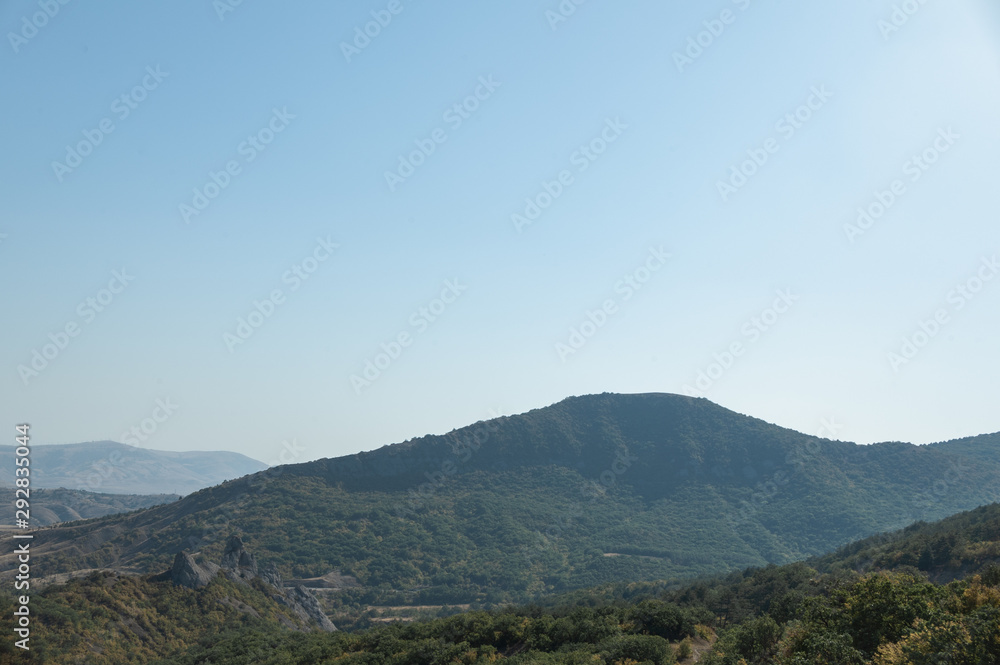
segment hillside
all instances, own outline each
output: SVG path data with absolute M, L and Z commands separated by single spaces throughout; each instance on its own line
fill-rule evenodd
M 995 434 L 957 439 L 945 442 L 930 444 L 930 447 L 943 449 L 949 452 L 965 456 L 967 459 L 989 463 L 1000 463 L 1000 432 Z
M 117 665 L 124 663 L 145 663 L 186 650 L 203 639 L 214 640 L 221 634 L 245 629 L 250 634 L 292 632 L 331 632 L 337 629 L 319 608 L 315 598 L 299 587 L 287 588 L 272 566 L 261 568 L 238 537 L 231 537 L 218 564 L 179 553 L 170 569 L 157 575 L 135 576 L 100 570 L 83 577 L 41 588 L 33 582 L 29 604 L 32 622 L 27 651 L 16 648 L 11 639 L 0 641 L 0 663 L 15 662 L 23 663 Z M 14 601 L 5 589 L 0 595 L 4 618 L 0 622 L 9 636 L 14 634 L 12 623 Z
M 31 521 L 34 526 L 48 526 L 56 523 L 101 517 L 141 509 L 172 502 L 180 498 L 178 495 L 132 495 L 97 493 L 76 490 L 60 489 L 33 489 L 31 493 Z M 0 488 L 0 524 L 13 525 L 15 518 L 15 488 Z
M 142 448 L 109 441 L 73 444 L 34 445 L 32 449 L 32 488 L 63 488 L 115 494 L 176 494 L 185 495 L 222 482 L 266 469 L 267 465 L 240 454 L 229 452 L 170 452 Z M 14 447 L 0 445 L 0 454 L 6 466 L 0 476 L 0 486 L 12 486 L 11 480 L 14 476 Z
M 907 568 L 916 569 L 936 582 L 947 582 L 985 571 L 992 566 L 1000 566 L 1000 506 L 993 504 L 954 515 L 934 523 L 917 522 L 900 531 L 877 535 L 851 544 L 829 554 L 810 561 L 817 569 L 827 572 L 846 570 L 861 572 Z
M 983 458 L 971 463 L 978 446 L 991 447 L 995 437 L 968 440 L 954 453 L 949 444 L 930 446 L 889 443 L 864 446 L 808 436 L 726 410 L 706 400 L 664 394 L 604 395 L 568 399 L 550 407 L 474 425 L 442 436 L 429 436 L 366 453 L 273 469 L 191 494 L 180 501 L 133 514 L 41 530 L 35 542 L 40 575 L 85 568 L 128 567 L 151 571 L 167 566 L 179 550 L 201 550 L 213 556 L 221 552 L 226 533 L 240 531 L 250 546 L 277 565 L 285 577 L 314 578 L 336 571 L 356 578 L 362 585 L 327 596 L 328 608 L 345 603 L 360 611 L 369 605 L 488 603 L 526 600 L 550 593 L 624 580 L 678 579 L 817 556 L 856 539 L 975 507 L 1000 498 L 1000 467 Z M 5 571 L 13 568 L 8 554 L 1 559 Z
M 83 653 L 95 665 L 125 661 L 158 665 L 361 665 L 426 665 L 506 663 L 513 665 L 603 665 L 697 663 L 704 665 L 985 665 L 1000 662 L 1000 567 L 988 564 L 945 585 L 927 580 L 892 553 L 908 551 L 916 533 L 927 529 L 951 542 L 968 541 L 986 549 L 1000 546 L 994 526 L 1000 521 L 1000 505 L 990 505 L 947 520 L 884 536 L 880 547 L 888 566 L 859 573 L 850 566 L 850 557 L 873 546 L 873 540 L 822 558 L 830 572 L 821 572 L 810 562 L 751 569 L 683 585 L 661 581 L 621 583 L 573 592 L 535 605 L 465 613 L 446 618 L 381 626 L 353 633 L 291 632 L 304 626 L 275 621 L 266 586 L 244 590 L 219 578 L 196 595 L 149 578 L 123 581 L 110 572 L 45 592 L 37 617 L 56 649 L 46 644 L 46 663 L 74 663 Z M 78 612 L 86 601 L 94 614 L 113 607 L 116 612 L 97 622 Z M 199 601 L 194 615 L 178 609 L 179 598 Z M 212 608 L 224 609 L 220 616 L 202 614 Z M 261 608 L 261 616 L 252 621 L 250 608 Z M 210 617 L 200 631 L 193 627 L 204 616 Z M 233 607 L 242 607 L 243 617 L 233 616 Z M 0 644 L 0 660 L 11 647 Z M 143 603 L 122 602 L 142 595 Z

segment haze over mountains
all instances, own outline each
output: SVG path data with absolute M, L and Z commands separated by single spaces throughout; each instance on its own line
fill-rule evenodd
M 35 527 L 49 526 L 53 524 L 93 518 L 136 510 L 167 503 L 177 500 L 181 496 L 174 494 L 147 495 L 102 493 L 64 489 L 33 489 L 31 493 L 31 522 Z M 15 523 L 15 487 L 0 488 L 0 524 L 10 525 Z
M 357 578 L 371 602 L 500 602 L 609 582 L 681 578 L 769 563 L 783 563 L 825 553 L 855 539 L 967 510 L 1000 499 L 1000 463 L 994 458 L 1000 435 L 994 434 L 929 446 L 889 443 L 862 446 L 805 435 L 729 411 L 706 400 L 667 394 L 599 395 L 570 398 L 552 406 L 350 456 L 275 468 L 194 493 L 177 502 L 132 514 L 41 530 L 35 539 L 39 575 L 102 567 L 155 571 L 167 568 L 178 551 L 195 551 L 217 558 L 229 534 L 239 533 L 262 560 L 274 562 L 285 577 L 312 578 L 336 571 Z
M 162 494 L 187 494 L 235 478 L 266 469 L 267 465 L 240 454 L 226 451 L 210 452 L 171 452 L 141 448 L 110 441 L 84 443 L 38 445 L 32 446 L 32 488 L 62 488 L 101 493 L 151 495 Z M 0 486 L 10 486 L 14 477 L 14 447 L 0 445 L 0 453 L 5 461 L 6 472 L 0 475 Z

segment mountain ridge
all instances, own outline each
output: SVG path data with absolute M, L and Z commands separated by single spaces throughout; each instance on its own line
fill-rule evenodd
M 980 447 L 992 446 L 993 434 L 966 441 L 959 454 L 942 447 L 889 442 L 865 446 L 810 436 L 732 412 L 705 399 L 665 394 L 620 395 L 606 394 L 565 399 L 554 405 L 352 455 L 272 468 L 193 493 L 177 502 L 131 514 L 40 530 L 35 542 L 44 575 L 80 568 L 118 567 L 151 570 L 168 566 L 178 551 L 202 550 L 213 557 L 220 553 L 226 533 L 237 531 L 288 578 L 316 578 L 334 571 L 356 577 L 364 588 L 350 592 L 394 602 L 401 597 L 437 602 L 525 600 L 541 594 L 627 579 L 676 579 L 815 556 L 854 540 L 925 519 L 935 519 L 999 499 L 1000 465 L 970 457 Z

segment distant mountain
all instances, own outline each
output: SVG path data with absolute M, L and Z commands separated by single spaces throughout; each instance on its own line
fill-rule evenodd
M 228 452 L 169 452 L 141 448 L 110 441 L 73 444 L 36 445 L 31 448 L 32 488 L 63 488 L 115 494 L 187 494 L 228 480 L 264 470 L 267 465 L 238 453 Z M 0 476 L 0 486 L 11 487 L 14 476 L 14 447 L 0 445 L 0 455 L 8 467 Z
M 608 582 L 683 578 L 807 558 L 870 535 L 945 516 L 1000 499 L 1000 465 L 989 458 L 998 436 L 994 435 L 931 446 L 889 443 L 864 446 L 816 438 L 729 411 L 706 400 L 666 394 L 603 395 L 570 398 L 553 406 L 351 456 L 275 468 L 194 493 L 177 502 L 128 515 L 42 530 L 34 540 L 38 575 L 99 567 L 132 567 L 153 572 L 169 565 L 178 551 L 191 550 L 218 557 L 229 533 L 236 532 L 263 558 L 276 563 L 285 577 L 314 578 L 336 571 L 361 583 L 351 597 L 385 605 L 515 601 Z M 3 570 L 14 568 L 9 555 L 0 555 Z
M 32 489 L 30 507 L 31 524 L 38 527 L 64 522 L 95 518 L 137 510 L 176 501 L 181 496 L 174 494 L 144 495 L 135 495 L 95 493 L 78 490 L 58 489 Z M 13 525 L 15 520 L 15 488 L 0 488 L 0 524 Z

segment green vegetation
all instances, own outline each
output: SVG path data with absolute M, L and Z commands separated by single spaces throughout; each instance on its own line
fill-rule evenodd
M 284 626 L 306 630 L 312 628 L 274 599 L 263 584 L 256 580 L 251 584 L 234 582 L 224 576 L 218 576 L 206 587 L 197 591 L 177 586 L 167 580 L 102 572 L 30 593 L 31 636 L 30 652 L 15 648 L 13 638 L 0 640 L 0 664 L 15 653 L 17 663 L 112 665 L 149 662 L 170 653 L 181 652 L 203 640 L 214 640 L 219 634 L 242 630 L 246 634 L 275 632 Z M 3 593 L 0 597 L 0 630 L 8 637 L 13 635 L 14 598 Z
M 977 451 L 978 439 L 945 444 L 925 448 L 896 442 L 864 447 L 807 436 L 728 411 L 705 400 L 669 395 L 602 395 L 568 399 L 554 406 L 352 456 L 277 468 L 201 491 L 166 506 L 44 530 L 35 542 L 38 576 L 106 566 L 156 572 L 167 568 L 177 550 L 199 551 L 216 561 L 228 533 L 238 531 L 262 560 L 275 562 L 285 578 L 313 578 L 335 571 L 357 578 L 361 588 L 325 593 L 327 608 L 336 621 L 355 626 L 371 605 L 471 605 L 488 608 L 504 603 L 525 603 L 555 593 L 621 581 L 679 580 L 816 556 L 857 539 L 978 506 L 996 497 L 1000 481 L 1000 463 Z M 981 437 L 987 448 L 995 437 Z M 0 558 L 9 569 L 9 554 Z
M 695 636 L 695 614 L 662 601 L 648 600 L 634 605 L 593 608 L 566 608 L 552 612 L 542 612 L 538 607 L 496 612 L 472 612 L 448 618 L 414 624 L 386 626 L 354 634 L 269 635 L 237 633 L 219 641 L 213 640 L 176 659 L 162 662 L 180 665 L 233 665 L 246 663 L 289 664 L 338 663 L 382 665 L 403 665 L 506 662 L 511 663 L 645 663 L 670 664 L 676 662 L 676 642 L 687 636 Z
M 972 561 L 967 554 L 989 552 L 999 543 L 1000 505 L 990 505 L 932 524 L 920 524 L 899 533 L 873 538 L 812 561 L 750 569 L 679 585 L 668 581 L 619 582 L 570 592 L 527 606 L 480 610 L 431 620 L 383 625 L 350 633 L 293 632 L 290 628 L 305 629 L 259 584 L 243 585 L 220 577 L 200 591 L 178 588 L 156 577 L 130 577 L 101 572 L 33 595 L 34 650 L 19 663 L 151 663 L 157 665 L 319 665 L 346 664 L 399 665 L 520 664 L 667 665 L 698 655 L 703 665 L 986 665 L 1000 662 L 1000 565 L 987 555 Z M 910 555 L 939 538 L 953 545 L 949 555 L 922 571 L 906 563 Z M 12 645 L 0 643 L 0 663 L 11 657 Z M 11 617 L 9 597 L 0 606 L 3 617 Z M 0 627 L 9 632 L 9 618 Z
M 994 584 L 986 583 L 978 576 L 941 587 L 909 573 L 879 572 L 848 581 L 837 581 L 827 577 L 819 579 L 826 588 L 821 593 L 803 596 L 794 608 L 780 607 L 779 612 L 788 613 L 780 620 L 768 612 L 747 620 L 724 632 L 710 655 L 702 661 L 706 665 L 752 665 L 757 664 L 798 665 L 829 663 L 841 665 L 917 665 L 945 663 L 952 665 L 977 665 L 1000 662 L 1000 576 L 994 574 Z
M 853 543 L 833 553 L 816 559 L 815 564 L 823 570 L 841 570 L 894 569 L 904 567 L 916 568 L 938 581 L 948 581 L 968 575 L 970 571 L 981 570 L 993 563 L 1000 563 L 1000 513 L 994 504 L 955 515 L 935 523 L 917 522 L 898 532 L 879 535 Z
M 727 411 L 707 401 L 670 395 L 602 395 L 570 399 L 548 408 L 352 456 L 271 469 L 149 509 L 42 529 L 32 544 L 32 579 L 84 569 L 127 569 L 153 574 L 137 578 L 104 573 L 36 592 L 31 602 L 37 641 L 31 657 L 47 663 L 271 663 L 595 663 L 611 664 L 668 663 L 688 653 L 711 665 L 838 663 L 989 663 L 996 638 L 996 572 L 988 566 L 1000 561 L 1000 508 L 978 506 L 997 498 L 1000 476 L 994 435 L 922 447 L 893 443 L 864 446 L 806 436 Z M 196 552 L 199 561 L 219 561 L 228 535 L 238 531 L 262 564 L 275 563 L 284 579 L 322 578 L 318 595 L 331 619 L 346 632 L 335 634 L 289 633 L 302 625 L 262 587 L 219 579 L 203 590 L 178 589 L 157 577 L 180 551 Z M 971 508 L 977 509 L 934 525 L 925 522 Z M 7 572 L 16 566 L 9 551 L 0 560 Z M 385 625 L 386 616 L 417 620 Z
M 236 634 L 200 645 L 177 659 L 162 662 L 183 665 L 234 665 L 247 662 L 275 665 L 324 665 L 332 663 L 431 665 L 492 663 L 591 663 L 605 665 L 668 664 L 693 653 L 692 644 L 715 645 L 698 661 L 706 665 L 937 665 L 983 665 L 1000 662 L 1000 568 L 990 567 L 982 574 L 941 586 L 909 572 L 881 571 L 861 575 L 850 571 L 824 575 L 803 564 L 750 570 L 672 590 L 655 583 L 621 585 L 574 593 L 546 607 L 535 606 L 492 612 L 477 612 L 415 624 L 386 626 L 352 634 L 296 636 Z

